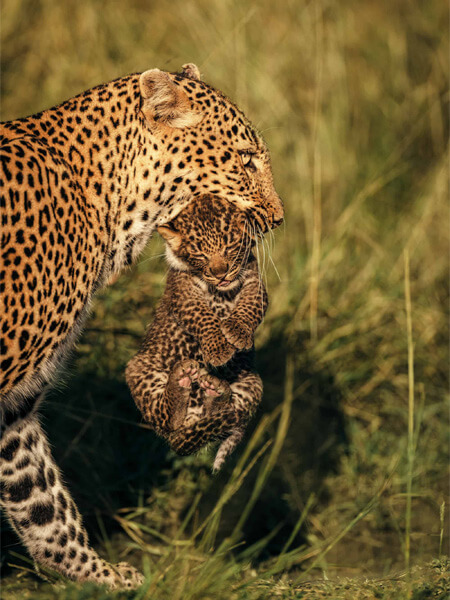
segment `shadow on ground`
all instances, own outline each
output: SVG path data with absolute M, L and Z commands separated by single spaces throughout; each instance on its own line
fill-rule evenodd
M 103 530 L 109 539 L 119 527 L 112 517 L 119 508 L 135 506 L 149 497 L 153 488 L 168 483 L 185 459 L 176 459 L 177 468 L 173 471 L 174 458 L 166 444 L 145 427 L 124 382 L 114 378 L 100 377 L 94 371 L 81 373 L 69 379 L 65 389 L 49 392 L 43 408 L 43 423 L 53 448 L 53 454 L 82 513 L 93 543 L 103 543 Z M 248 430 L 247 440 L 263 413 L 269 413 L 283 401 L 286 358 L 289 352 L 295 359 L 294 401 L 288 433 L 278 461 L 242 532 L 246 544 L 252 544 L 280 527 L 263 552 L 261 558 L 276 554 L 281 550 L 311 493 L 322 501 L 326 500 L 325 477 L 336 470 L 341 455 L 347 444 L 344 418 L 340 406 L 340 393 L 331 375 L 316 368 L 309 361 L 300 338 L 287 343 L 284 331 L 280 329 L 258 353 L 258 370 L 263 377 L 265 389 L 262 403 Z M 229 534 L 250 497 L 257 473 L 257 467 L 249 474 L 242 487 L 226 507 L 217 538 L 218 542 Z M 219 476 L 211 478 L 199 508 L 201 517 L 207 515 L 216 501 L 242 451 L 242 445 Z M 6 531 L 3 537 L 4 562 L 18 563 L 18 559 L 11 560 L 8 549 L 26 555 L 13 533 Z M 207 466 L 186 462 L 187 468 L 205 473 Z M 301 530 L 294 544 L 305 541 Z M 270 434 L 275 434 L 276 422 Z
M 260 558 L 278 554 L 282 549 L 311 494 L 320 502 L 327 501 L 327 490 L 324 484 L 325 478 L 338 469 L 339 461 L 348 444 L 344 415 L 341 408 L 341 395 L 332 375 L 315 367 L 309 359 L 301 336 L 288 340 L 283 328 L 272 336 L 266 345 L 257 351 L 257 366 L 264 382 L 264 396 L 258 412 L 249 426 L 247 440 L 255 428 L 262 414 L 271 412 L 283 401 L 285 385 L 286 359 L 289 353 L 294 358 L 295 372 L 293 385 L 294 399 L 288 432 L 277 463 L 257 503 L 251 513 L 242 533 L 246 544 L 252 544 L 273 532 L 275 528 L 280 527 L 279 532 L 269 541 Z M 257 469 L 253 469 L 242 487 L 225 510 L 219 537 L 228 535 L 247 502 L 256 480 Z M 218 478 L 219 490 L 223 487 L 233 466 L 240 454 L 237 450 L 235 457 L 229 461 L 224 473 Z M 301 529 L 293 545 L 304 543 L 304 533 Z M 270 434 L 275 435 L 276 422 Z

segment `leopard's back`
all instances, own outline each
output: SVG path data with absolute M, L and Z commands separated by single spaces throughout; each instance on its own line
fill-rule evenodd
M 73 176 L 71 165 L 42 139 L 32 135 L 15 136 L 13 130 L 4 127 L 6 135 L 0 153 L 2 168 L 2 265 L 0 287 L 1 325 L 2 341 L 0 370 L 2 374 L 2 393 L 5 404 L 14 404 L 16 397 L 32 395 L 42 384 L 50 379 L 51 373 L 64 354 L 64 347 L 78 332 L 78 325 L 100 275 L 106 242 L 95 213 Z

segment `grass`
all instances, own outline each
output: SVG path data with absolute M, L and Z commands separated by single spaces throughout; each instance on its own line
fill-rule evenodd
M 449 507 L 448 280 L 448 12 L 444 2 L 411 0 L 287 2 L 215 0 L 173 1 L 169 5 L 138 0 L 124 4 L 103 0 L 67 0 L 63 3 L 4 0 L 1 7 L 2 119 L 16 118 L 55 104 L 99 82 L 152 67 L 177 69 L 187 61 L 197 62 L 206 80 L 229 94 L 259 127 L 271 148 L 276 186 L 286 206 L 286 224 L 259 248 L 272 304 L 257 337 L 258 362 L 265 386 L 264 400 L 244 443 L 219 477 L 211 476 L 211 449 L 189 458 L 177 458 L 142 424 L 124 383 L 124 366 L 136 349 L 165 283 L 161 241 L 153 239 L 139 263 L 99 296 L 77 350 L 45 408 L 46 427 L 58 461 L 84 515 L 94 543 L 109 560 L 128 560 L 146 572 L 146 585 L 132 597 L 200 599 L 314 598 L 444 598 L 448 595 Z M 59 582 L 54 587 L 34 576 L 23 549 L 7 531 L 1 544 L 4 567 L 3 598 L 74 599 L 111 597 L 103 590 Z

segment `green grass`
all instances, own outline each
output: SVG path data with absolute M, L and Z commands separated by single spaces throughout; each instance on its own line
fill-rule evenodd
M 448 17 L 446 5 L 438 0 L 284 2 L 213 0 L 159 2 L 88 0 L 54 2 L 3 0 L 1 8 L 2 119 L 11 119 L 49 107 L 97 83 L 156 66 L 174 71 L 187 61 L 197 62 L 206 80 L 236 100 L 263 133 L 271 150 L 276 186 L 286 205 L 286 224 L 259 249 L 272 304 L 257 336 L 258 364 L 266 388 L 263 402 L 243 445 L 218 477 L 211 476 L 212 450 L 187 458 L 178 458 L 142 424 L 124 382 L 124 366 L 135 351 L 164 286 L 165 268 L 160 240 L 153 239 L 138 265 L 97 297 L 91 318 L 62 379 L 45 406 L 45 423 L 57 459 L 84 515 L 94 543 L 111 560 L 125 559 L 142 568 L 148 577 L 142 591 L 129 597 L 159 599 L 256 598 L 444 598 L 450 592 L 444 556 L 449 554 L 448 233 Z M 110 597 L 90 586 L 50 585 L 30 574 L 25 552 L 7 532 L 3 539 L 4 572 L 2 598 L 74 599 Z

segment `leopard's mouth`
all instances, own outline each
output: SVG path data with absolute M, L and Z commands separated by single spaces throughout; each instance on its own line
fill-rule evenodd
M 233 284 L 235 280 L 231 281 L 223 280 L 224 281 L 220 281 L 217 285 L 218 288 L 224 289 L 228 288 Z
M 207 282 L 218 290 L 223 291 L 228 291 L 235 288 L 239 283 L 239 277 L 234 277 L 231 279 L 226 279 L 226 278 L 219 280 L 210 280 Z

